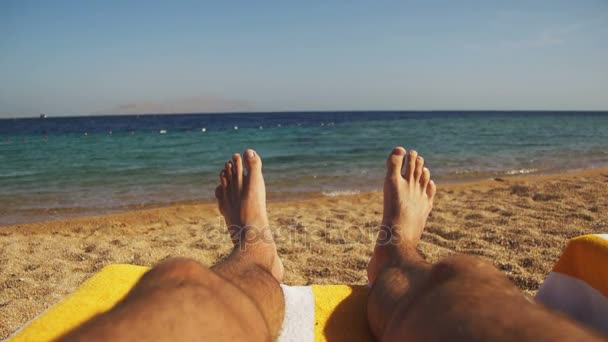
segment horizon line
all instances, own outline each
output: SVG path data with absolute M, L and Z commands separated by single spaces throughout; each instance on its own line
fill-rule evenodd
M 379 112 L 384 113 L 397 112 L 403 112 L 433 113 L 441 112 L 445 113 L 452 112 L 493 112 L 497 113 L 504 112 L 534 112 L 545 113 L 549 112 L 564 113 L 572 112 L 595 113 L 608 113 L 608 109 L 561 109 L 557 110 L 551 109 L 419 109 L 393 109 L 383 109 L 381 110 L 365 109 L 359 110 L 273 110 L 269 111 L 257 110 L 244 111 L 200 112 L 184 112 L 162 113 L 99 113 L 68 115 L 52 115 L 44 113 L 39 113 L 47 116 L 43 119 L 64 118 L 76 118 L 99 117 L 122 116 L 149 116 L 172 115 L 219 115 L 242 114 L 287 114 L 291 113 L 295 114 L 316 113 L 360 113 Z M 29 119 L 41 119 L 40 116 L 35 116 L 22 116 L 0 117 L 0 120 Z

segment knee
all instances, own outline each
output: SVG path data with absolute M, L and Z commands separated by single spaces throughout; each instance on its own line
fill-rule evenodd
M 158 264 L 155 268 L 161 271 L 172 272 L 176 272 L 180 274 L 197 275 L 204 273 L 209 270 L 199 262 L 192 259 L 184 258 L 172 258 Z
M 431 269 L 430 278 L 431 282 L 436 284 L 445 282 L 455 278 L 474 278 L 478 279 L 483 278 L 495 278 L 498 276 L 502 276 L 496 268 L 486 261 L 478 257 L 462 255 L 456 255 L 444 259 L 439 262 Z
M 183 258 L 173 258 L 162 262 L 150 270 L 142 277 L 141 282 L 148 282 L 161 283 L 165 282 L 180 283 L 199 283 L 203 280 L 215 276 L 215 274 L 206 267 L 194 260 Z

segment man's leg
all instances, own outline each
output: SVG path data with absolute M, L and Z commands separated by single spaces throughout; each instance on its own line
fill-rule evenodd
M 244 176 L 241 155 L 235 154 L 220 175 L 221 185 L 215 190 L 220 210 L 226 219 L 235 247 L 230 256 L 224 261 L 209 269 L 195 261 L 187 259 L 174 259 L 161 263 L 145 274 L 124 300 L 109 311 L 96 317 L 65 336 L 63 340 L 204 340 L 231 341 L 238 340 L 267 341 L 276 338 L 281 325 L 284 311 L 284 298 L 279 284 L 284 272 L 270 231 L 266 213 L 265 188 L 261 170 L 261 159 L 253 150 L 246 150 L 244 158 L 248 173 Z
M 466 256 L 457 256 L 446 259 L 433 266 L 424 261 L 416 249 L 432 206 L 436 188 L 430 177 L 430 171 L 423 167 L 424 160 L 413 151 L 406 155 L 404 148 L 396 147 L 387 160 L 387 174 L 384 187 L 384 207 L 383 222 L 368 270 L 368 278 L 373 285 L 368 302 L 368 318 L 371 330 L 378 340 L 505 340 L 530 339 L 553 340 L 557 339 L 580 340 L 592 340 L 600 338 L 581 328 L 571 321 L 527 300 L 509 281 L 506 277 L 489 264 L 478 258 Z M 401 175 L 404 167 L 406 175 Z

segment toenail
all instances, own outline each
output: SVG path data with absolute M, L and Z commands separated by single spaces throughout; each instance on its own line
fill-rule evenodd
M 396 154 L 401 155 L 405 152 L 405 149 L 402 147 L 395 147 L 392 152 L 394 153 L 392 154 Z
M 255 151 L 251 150 L 249 150 L 247 151 L 247 155 L 249 158 L 253 158 L 255 155 Z

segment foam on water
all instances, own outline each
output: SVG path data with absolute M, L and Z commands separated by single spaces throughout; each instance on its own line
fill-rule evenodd
M 343 196 L 348 195 L 353 195 L 358 194 L 361 192 L 358 190 L 337 190 L 335 191 L 328 191 L 322 192 L 322 195 L 329 197 Z
M 533 173 L 538 172 L 538 169 L 517 169 L 515 170 L 510 170 L 505 172 L 505 174 L 510 175 L 521 175 Z

